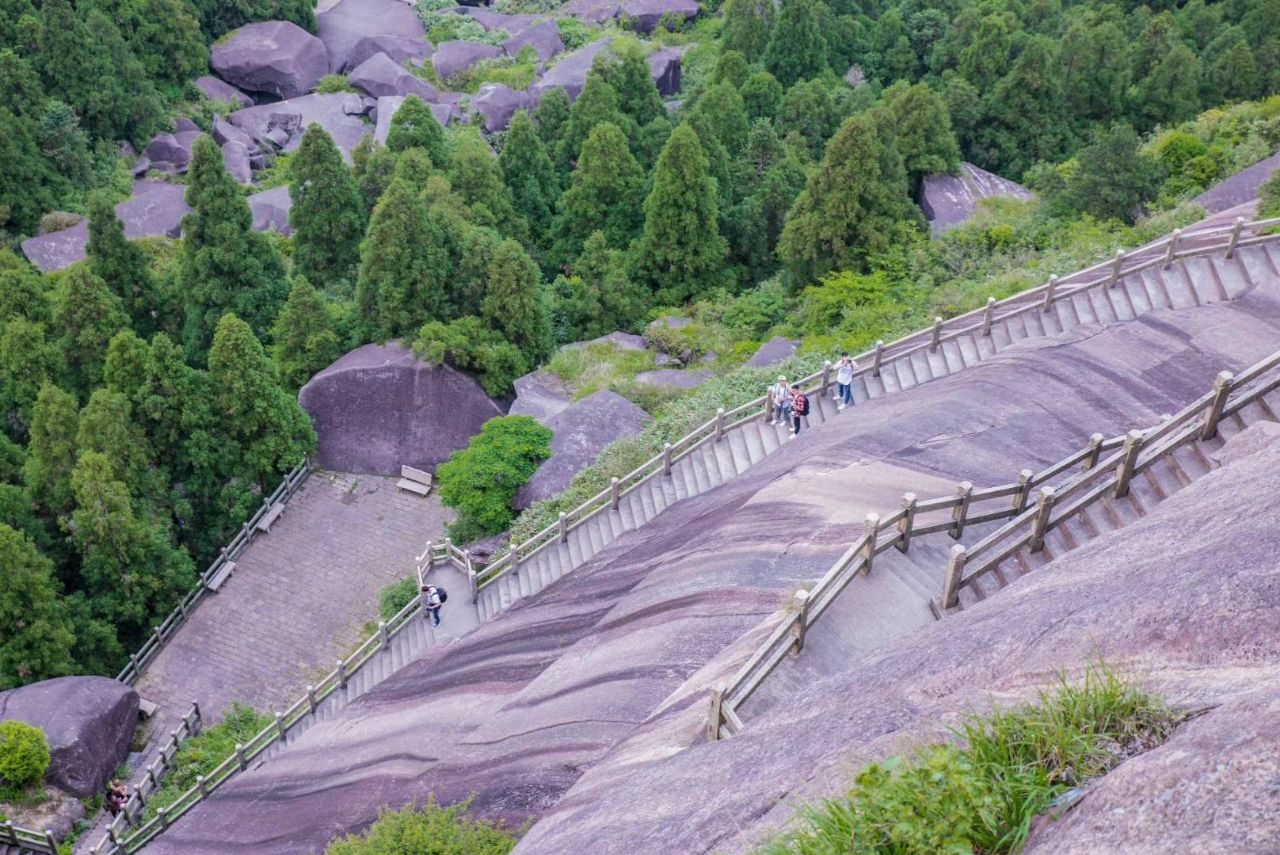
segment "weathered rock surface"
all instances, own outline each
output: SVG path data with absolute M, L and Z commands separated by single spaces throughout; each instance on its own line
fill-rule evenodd
M 285 185 L 249 195 L 248 200 L 253 216 L 253 228 L 257 231 L 273 230 L 285 235 L 292 235 L 292 230 L 289 224 L 289 215 L 291 208 L 291 199 L 288 185 Z
M 213 138 L 220 146 L 233 141 L 241 143 L 249 150 L 257 149 L 257 145 L 252 136 L 244 130 L 217 116 L 213 122 L 211 133 Z
M 298 395 L 301 405 L 312 417 L 318 436 L 317 460 L 321 466 L 346 472 L 390 475 L 399 473 L 401 465 L 431 468 L 465 445 L 487 420 L 503 414 L 501 408 L 485 394 L 475 379 L 446 365 L 432 366 L 418 360 L 410 349 L 396 342 L 385 345 L 367 345 L 353 350 L 311 379 Z
M 472 109 L 484 118 L 484 126 L 487 131 L 493 132 L 505 130 L 516 112 L 522 109 L 532 112 L 536 102 L 528 92 L 518 91 L 504 85 L 491 83 L 482 85 L 471 102 Z
M 536 15 L 522 14 L 508 14 L 497 12 L 481 6 L 459 6 L 449 11 L 471 18 L 481 25 L 485 32 L 504 31 L 510 34 L 515 34 L 532 26 L 539 19 Z
M 426 102 L 434 101 L 438 95 L 436 89 L 428 83 L 416 77 L 385 53 L 378 53 L 363 62 L 348 75 L 348 83 L 375 98 L 393 95 L 416 95 Z
M 1218 213 L 1257 198 L 1261 187 L 1280 167 L 1280 152 L 1272 156 L 1252 165 L 1210 188 L 1192 200 L 1210 213 Z
M 246 91 L 266 93 L 281 99 L 295 98 L 310 92 L 329 69 L 328 53 L 322 41 L 291 22 L 270 21 L 245 25 L 212 45 L 209 64 L 220 78 Z
M 224 81 L 210 75 L 198 77 L 194 84 L 205 97 L 212 101 L 228 105 L 235 109 L 252 106 L 253 102 L 247 95 Z
M 550 418 L 567 408 L 571 402 L 571 392 L 558 377 L 542 369 L 538 369 L 517 379 L 513 383 L 517 395 L 508 412 L 509 415 L 527 415 L 546 425 Z
M 0 693 L 0 720 L 19 720 L 40 728 L 48 739 L 51 761 L 46 780 L 78 797 L 87 798 L 101 793 L 115 770 L 127 755 L 137 720 L 139 700 L 137 693 L 125 684 L 103 677 L 82 676 L 56 678 Z
M 961 165 L 961 175 L 930 175 L 925 177 L 920 192 L 920 205 L 933 234 L 940 234 L 965 221 L 973 214 L 981 200 L 988 198 L 1006 197 L 1021 199 L 1034 198 L 1032 193 L 1022 186 L 966 162 Z
M 424 28 L 412 5 L 394 0 L 343 0 L 328 10 L 316 16 L 318 36 L 327 50 L 329 71 L 344 72 L 355 68 L 378 51 L 374 50 L 360 57 L 360 50 L 369 50 L 370 45 L 360 46 L 364 41 L 381 39 L 385 37 L 398 40 L 398 48 L 413 51 L 412 56 L 424 58 L 431 53 Z M 393 53 L 392 57 L 398 63 L 410 56 L 396 57 Z
M 691 21 L 699 15 L 700 7 L 697 0 L 623 0 L 620 14 L 626 18 L 632 29 L 642 33 L 651 33 L 656 30 L 663 16 L 669 14 L 684 23 Z
M 179 174 L 186 172 L 195 141 L 201 136 L 201 131 L 197 130 L 181 130 L 176 133 L 161 133 L 154 137 L 145 148 L 143 154 L 150 162 L 150 168 Z
M 515 504 L 517 508 L 525 508 L 537 501 L 559 494 L 569 486 L 574 476 L 594 461 L 604 447 L 619 439 L 637 434 L 653 419 L 646 412 L 627 399 L 609 390 L 600 390 L 572 404 L 544 422 L 554 433 L 551 445 L 552 456 L 543 462 L 535 474 L 517 493 Z
M 558 28 L 554 21 L 546 21 L 524 29 L 502 44 L 507 54 L 515 58 L 524 46 L 533 46 L 540 60 L 544 62 L 564 51 L 565 47 Z
M 409 62 L 419 67 L 434 53 L 434 47 L 425 39 L 397 36 L 366 36 L 356 43 L 347 60 L 348 67 L 355 68 L 372 56 L 378 53 L 385 53 L 398 64 Z
M 250 162 L 250 150 L 240 141 L 229 141 L 221 146 L 221 150 L 225 167 L 230 175 L 240 184 L 249 184 L 252 180 L 252 170 Z
M 756 352 L 745 364 L 751 367 L 762 367 L 778 363 L 792 356 L 801 343 L 797 340 L 792 340 L 779 336 L 775 336 L 760 346 Z
M 439 44 L 431 59 L 433 66 L 440 78 L 446 81 L 469 68 L 480 60 L 494 58 L 503 55 L 503 50 L 497 46 L 465 41 L 447 41 Z
M 682 72 L 681 59 L 684 49 L 675 47 L 670 47 L 657 50 L 647 58 L 652 78 L 660 94 L 664 98 L 674 96 L 680 89 L 682 81 Z
M 678 388 L 682 389 L 695 388 L 706 382 L 714 376 L 713 372 L 706 370 L 689 371 L 672 369 L 658 369 L 639 373 L 635 377 L 635 381 L 642 384 L 665 388 Z
M 560 14 L 570 16 L 589 23 L 602 24 L 617 18 L 621 9 L 621 0 L 570 0 L 559 7 Z
M 343 106 L 348 93 L 326 94 L 313 94 L 274 103 L 261 105 L 232 113 L 229 118 L 230 123 L 244 130 L 255 140 L 272 140 L 270 144 L 292 152 L 300 143 L 302 130 L 313 124 L 320 124 L 331 136 L 349 162 L 350 152 L 369 131 L 360 117 L 347 114 Z
M 640 351 L 648 348 L 648 343 L 644 336 L 617 331 L 586 341 L 574 342 L 563 345 L 560 350 L 569 350 L 594 345 L 609 344 L 621 350 Z
M 562 56 L 550 70 L 530 86 L 530 92 L 540 99 L 542 94 L 554 88 L 563 88 L 571 101 L 575 100 L 585 84 L 586 78 L 597 54 L 608 47 L 612 38 L 603 38 L 590 43 L 575 51 Z

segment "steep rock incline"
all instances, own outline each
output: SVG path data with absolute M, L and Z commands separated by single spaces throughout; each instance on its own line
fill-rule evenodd
M 446 802 L 476 794 L 475 811 L 519 823 L 529 816 L 544 816 L 526 845 L 543 852 L 590 851 L 620 832 L 623 844 L 599 851 L 636 852 L 662 839 L 665 828 L 605 829 L 576 819 L 580 799 L 557 804 L 580 777 L 626 739 L 621 762 L 653 761 L 697 741 L 705 720 L 705 689 L 712 676 L 733 666 L 715 658 L 768 616 L 795 588 L 819 577 L 846 546 L 867 510 L 882 509 L 908 488 L 930 496 L 959 478 L 985 480 L 990 472 L 1049 462 L 1078 447 L 1092 430 L 1115 431 L 1152 418 L 1201 393 L 1221 366 L 1252 362 L 1280 338 L 1280 307 L 1259 293 L 1234 303 L 1153 315 L 1063 342 L 1025 343 L 990 363 L 851 410 L 835 423 L 801 437 L 742 476 L 625 536 L 587 565 L 466 637 L 405 668 L 332 720 L 316 725 L 276 758 L 231 782 L 147 849 L 162 853 L 307 852 L 374 819 L 379 807 L 424 800 L 430 792 Z M 610 758 L 586 789 L 622 772 Z M 686 810 L 705 802 L 705 790 L 681 796 Z M 641 814 L 614 804 L 612 823 Z M 734 771 L 733 787 L 757 776 L 744 767 Z M 750 811 L 722 816 L 732 826 L 748 820 Z M 606 789 L 592 791 L 587 801 L 613 798 Z M 678 725 L 673 735 L 662 728 L 668 718 Z

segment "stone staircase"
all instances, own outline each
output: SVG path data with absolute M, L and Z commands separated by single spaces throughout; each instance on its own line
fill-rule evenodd
M 1025 340 L 1053 336 L 1081 327 L 1127 322 L 1151 311 L 1181 309 L 1235 299 L 1260 283 L 1280 277 L 1280 249 L 1269 242 L 1238 249 L 1230 259 L 1220 254 L 1176 259 L 1169 267 L 1158 266 L 1119 277 L 1115 285 L 1088 288 L 1051 302 L 1047 309 L 1027 311 L 995 320 L 986 336 L 979 329 L 954 337 L 941 338 L 936 346 L 885 359 L 878 377 L 868 373 L 854 377 L 854 403 L 877 399 L 963 370 Z M 786 428 L 772 425 L 760 417 L 724 434 L 720 440 L 708 439 L 673 463 L 670 474 L 654 478 L 621 497 L 617 509 L 597 513 L 583 524 L 569 530 L 566 537 L 543 548 L 479 590 L 477 604 L 481 621 L 542 589 L 582 565 L 626 532 L 640 527 L 677 502 L 700 495 L 732 479 L 779 449 L 790 438 Z M 825 395 L 812 394 L 810 428 L 818 428 L 837 413 L 835 402 Z

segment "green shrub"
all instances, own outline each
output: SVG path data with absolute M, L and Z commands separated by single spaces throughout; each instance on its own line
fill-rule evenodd
M 470 801 L 446 807 L 439 806 L 432 796 L 422 808 L 408 807 L 398 811 L 384 811 L 363 835 L 350 835 L 332 843 L 325 849 L 325 855 L 507 855 L 515 846 L 518 838 L 499 824 L 470 818 L 466 814 Z
M 431 321 L 423 325 L 414 344 L 414 353 L 426 362 L 437 364 L 447 361 L 451 365 L 478 374 L 481 385 L 488 394 L 499 398 L 510 393 L 512 381 L 528 371 L 530 367 L 523 353 L 482 320 L 473 316 L 466 316 L 449 322 Z
M 352 91 L 356 91 L 349 84 L 346 76 L 341 74 L 331 74 L 323 76 L 316 85 L 315 92 L 322 94 L 331 94 Z
M 1259 216 L 1265 219 L 1280 217 L 1280 170 L 1276 170 L 1264 185 L 1260 189 Z
M 176 753 L 174 763 L 160 788 L 148 801 L 146 816 L 153 816 L 157 808 L 172 804 L 185 792 L 197 783 L 197 777 L 206 775 L 233 753 L 237 743 L 246 743 L 274 720 L 239 702 L 233 702 L 230 709 L 218 723 L 205 728 L 201 733 L 183 742 Z
M 518 489 L 534 474 L 540 462 L 549 457 L 552 431 L 528 416 L 506 416 L 492 419 L 485 424 L 480 433 L 472 438 L 467 448 L 453 453 L 448 460 L 437 468 L 436 475 L 442 503 L 458 511 L 458 520 L 448 526 L 451 536 L 460 541 L 466 542 L 502 532 L 510 523 L 514 515 L 512 502 Z
M 0 783 L 12 788 L 23 789 L 42 780 L 50 763 L 50 753 L 46 737 L 42 730 L 24 722 L 16 720 L 0 721 Z
M 695 322 L 679 328 L 671 328 L 661 319 L 649 324 L 645 329 L 645 336 L 648 340 L 652 349 L 664 352 L 686 365 L 693 362 L 707 350 L 707 337 L 705 328 L 699 323 Z
M 419 594 L 415 578 L 405 578 L 391 583 L 380 590 L 379 597 L 379 613 L 382 620 L 389 621 L 414 599 Z

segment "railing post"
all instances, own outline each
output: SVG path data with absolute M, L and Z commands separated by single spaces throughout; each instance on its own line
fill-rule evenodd
M 1245 219 L 1239 216 L 1235 218 L 1231 235 L 1225 256 L 1228 259 L 1232 258 L 1236 250 Z
M 950 608 L 956 604 L 960 582 L 967 559 L 967 547 L 962 544 L 956 544 L 951 547 L 944 583 L 944 587 L 941 602 L 943 609 Z
M 197 793 L 203 798 L 208 796 L 208 792 L 206 780 L 203 775 L 198 775 L 196 781 Z
M 384 650 L 388 647 L 389 637 L 386 626 L 386 622 L 380 620 L 378 623 L 378 632 L 380 649 Z
M 663 444 L 662 461 L 662 474 L 670 477 L 672 469 L 672 444 L 668 442 Z M 766 410 L 768 409 L 768 405 L 766 401 Z
M 1104 438 L 1102 434 L 1096 432 L 1090 436 L 1088 450 L 1088 455 L 1083 462 L 1083 470 L 1088 471 L 1094 468 L 1097 464 L 1100 458 L 1101 452 L 1101 448 Z
M 610 485 L 610 505 L 612 510 L 617 511 L 619 508 L 620 495 L 619 486 L 619 480 L 616 476 L 611 478 Z
M 792 652 L 797 655 L 803 650 L 808 621 L 809 601 L 809 592 L 802 589 L 797 591 L 794 598 L 797 608 L 797 615 L 793 630 L 793 636 L 794 640 Z
M 1117 468 L 1116 483 L 1114 495 L 1117 499 L 1128 495 L 1130 482 L 1133 474 L 1137 459 L 1144 442 L 1144 434 L 1137 430 L 1131 430 L 1126 436 L 1124 446 L 1124 456 Z
M 157 809 L 157 814 L 162 830 L 166 830 L 169 828 L 168 809 L 167 807 L 161 807 Z
M 58 843 L 51 830 L 46 830 L 44 833 L 45 838 L 44 843 L 49 849 L 50 855 L 55 855 L 58 851 Z
M 715 437 L 715 441 L 718 442 L 722 440 L 724 436 L 725 409 L 721 407 L 717 409 L 714 427 Z
M 867 540 L 864 546 L 864 563 L 861 573 L 866 576 L 870 573 L 876 550 L 878 537 L 879 515 L 875 513 L 870 513 L 866 515 L 864 523 L 867 535 Z
M 567 514 L 564 512 L 560 512 L 558 516 L 558 531 L 559 539 L 562 543 L 567 541 L 568 533 Z
M 347 684 L 346 661 L 342 659 L 337 659 L 336 670 L 340 688 L 345 688 Z
M 1167 269 L 1171 266 L 1176 256 L 1177 247 L 1183 231 L 1179 228 L 1175 228 L 1172 232 L 1167 251 L 1163 267 Z
M 830 373 L 832 368 L 832 364 L 830 360 L 826 360 L 823 365 L 822 376 L 821 394 L 824 398 L 828 394 L 830 383 Z
M 877 340 L 875 345 L 871 375 L 875 377 L 880 377 L 883 360 L 883 356 L 885 347 L 883 340 Z
M 243 743 L 236 743 L 234 750 L 238 765 L 241 771 L 247 770 L 247 760 L 245 756 Z
M 279 740 L 284 741 L 286 737 L 287 733 L 284 723 L 282 712 L 277 711 L 274 716 L 275 725 Z
M 470 550 L 465 550 L 467 572 L 471 601 L 474 604 L 478 602 L 478 578 L 470 554 Z
M 988 297 L 984 313 L 982 332 L 982 336 L 990 336 L 995 311 L 996 299 L 993 297 Z
M 1013 497 L 1013 509 L 1015 514 L 1021 514 L 1025 509 L 1030 496 L 1031 482 L 1035 474 L 1029 469 L 1021 469 L 1018 475 L 1018 488 Z
M 1215 378 L 1212 397 L 1206 407 L 1204 415 L 1204 425 L 1200 435 L 1200 441 L 1212 439 L 1217 435 L 1218 427 L 1226 400 L 1232 388 L 1234 381 L 1234 375 L 1227 371 L 1222 371 Z
M 957 490 L 959 502 L 953 510 L 953 525 L 950 533 L 953 538 L 958 540 L 961 536 L 964 528 L 973 489 L 972 482 L 964 481 L 959 484 Z
M 306 692 L 310 713 L 314 715 L 318 705 L 315 692 L 315 687 L 309 684 L 306 688 Z
M 723 684 L 717 684 L 713 688 L 710 700 L 711 709 L 707 732 L 708 741 L 718 741 L 720 737 L 720 729 L 722 718 L 722 709 L 725 693 L 725 688 Z
M 1057 275 L 1050 275 L 1048 282 L 1043 303 L 1041 308 L 1043 312 L 1047 312 L 1051 309 L 1056 297 L 1056 291 L 1059 279 Z
M 1041 489 L 1038 495 L 1036 512 L 1033 522 L 1031 537 L 1029 541 L 1029 550 L 1034 553 L 1039 551 L 1043 548 L 1044 539 L 1052 509 L 1056 500 L 1055 489 L 1051 486 L 1046 486 Z
M 1116 251 L 1113 261 L 1109 287 L 1115 287 L 1119 281 L 1121 268 L 1126 256 L 1125 252 L 1121 249 Z
M 6 836 L 6 842 L 11 845 L 16 846 L 20 846 L 20 841 L 17 836 L 16 831 L 12 823 L 8 821 L 0 822 L 0 831 L 4 832 Z
M 935 317 L 932 332 L 932 336 L 930 346 L 930 351 L 934 353 L 940 345 L 941 336 L 944 322 L 942 317 Z
M 899 540 L 897 547 L 900 552 L 906 553 L 909 548 L 917 507 L 917 495 L 909 492 L 903 495 L 902 504 L 905 514 L 898 524 Z

